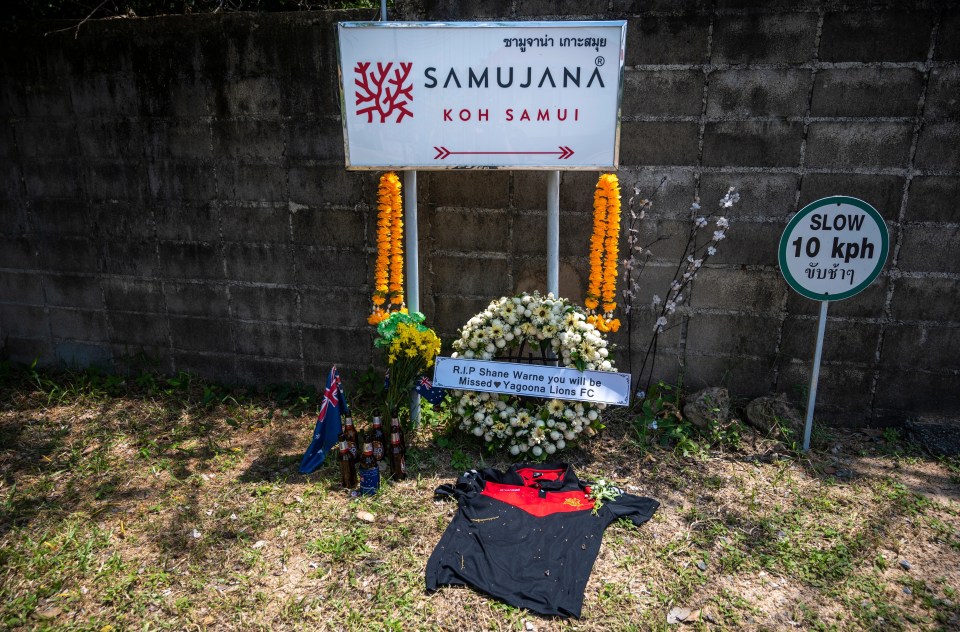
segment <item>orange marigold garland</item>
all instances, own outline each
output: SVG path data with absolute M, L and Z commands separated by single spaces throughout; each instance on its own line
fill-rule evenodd
M 400 182 L 395 174 L 391 174 L 396 182 L 396 188 L 391 192 L 392 198 L 392 212 L 390 258 L 390 280 L 389 287 L 390 293 L 389 297 L 391 306 L 396 305 L 396 309 L 404 309 L 404 290 L 403 286 L 404 278 L 403 269 L 404 265 L 403 252 L 403 215 L 402 202 L 400 194 Z
M 590 314 L 598 307 L 601 296 L 602 270 L 602 260 L 604 240 L 606 232 L 607 204 L 603 196 L 604 192 L 598 184 L 594 196 L 593 230 L 590 241 L 589 264 L 590 268 L 587 295 L 584 302 L 585 306 Z
M 394 304 L 401 312 L 403 308 L 403 258 L 402 241 L 403 235 L 401 185 L 399 178 L 395 173 L 389 172 L 380 177 L 378 190 L 377 253 L 375 272 L 374 289 L 372 298 L 373 310 L 368 319 L 368 323 L 376 325 L 388 316 Z
M 607 200 L 608 208 L 605 239 L 604 244 L 605 248 L 603 266 L 602 307 L 608 318 L 612 317 L 612 313 L 616 308 L 616 284 L 619 271 L 618 260 L 618 251 L 621 215 L 620 202 L 620 193 L 617 176 L 609 174 L 605 182 L 609 189 Z
M 616 284 L 619 271 L 618 264 L 618 248 L 621 216 L 619 183 L 615 174 L 602 174 L 599 179 L 594 197 L 593 233 L 591 237 L 589 259 L 590 268 L 588 290 L 584 303 L 588 314 L 588 321 L 604 332 L 616 332 L 620 326 L 620 320 L 613 318 L 613 313 L 616 308 Z

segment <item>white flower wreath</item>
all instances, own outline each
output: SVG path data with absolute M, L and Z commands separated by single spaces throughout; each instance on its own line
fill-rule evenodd
M 452 357 L 484 359 L 509 358 L 513 354 L 520 360 L 525 348 L 545 356 L 549 352 L 562 366 L 584 370 L 615 371 L 609 357 L 608 343 L 603 333 L 587 321 L 583 309 L 551 294 L 543 297 L 536 293 L 501 298 L 494 301 L 483 311 L 469 320 L 454 343 Z M 530 452 L 534 457 L 550 455 L 573 444 L 583 435 L 592 436 L 601 426 L 599 414 L 605 404 L 524 397 L 502 394 L 453 390 L 457 402 L 455 411 L 461 418 L 460 428 L 484 439 L 489 447 L 507 448 L 512 456 Z

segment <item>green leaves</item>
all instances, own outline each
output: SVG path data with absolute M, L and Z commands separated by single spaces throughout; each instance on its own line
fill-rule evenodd
M 393 312 L 385 319 L 377 325 L 377 338 L 374 343 L 375 347 L 382 348 L 388 346 L 397 332 L 398 326 L 403 323 L 415 326 L 418 331 L 424 331 L 429 328 L 421 324 L 425 321 L 425 316 L 420 312 L 405 313 L 403 312 Z
M 635 431 L 641 445 L 659 445 L 665 448 L 672 447 L 675 454 L 684 458 L 703 457 L 710 446 L 722 446 L 737 447 L 740 441 L 740 425 L 735 420 L 725 424 L 713 422 L 706 428 L 698 428 L 684 417 L 682 409 L 683 395 L 681 388 L 667 384 L 662 381 L 652 387 L 640 405 L 639 414 L 633 421 Z

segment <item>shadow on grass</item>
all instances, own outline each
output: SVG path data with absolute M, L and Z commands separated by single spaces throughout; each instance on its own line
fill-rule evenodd
M 14 528 L 30 528 L 40 516 L 45 527 L 79 512 L 99 522 L 109 515 L 125 511 L 164 485 L 157 481 L 199 482 L 205 473 L 231 465 L 239 458 L 231 448 L 240 428 L 266 428 L 279 416 L 302 415 L 315 405 L 315 390 L 303 387 L 276 387 L 267 395 L 205 382 L 187 373 L 166 377 L 150 373 L 124 377 L 104 374 L 95 370 L 41 370 L 0 361 L 0 404 L 4 413 L 0 420 L 0 535 Z M 268 467 L 286 466 L 295 456 L 277 456 L 283 451 L 295 451 L 300 438 L 271 432 L 263 453 L 240 479 L 246 481 L 266 480 Z M 174 531 L 194 517 L 189 510 L 175 508 L 169 531 Z M 180 495 L 187 494 L 175 507 L 195 507 L 196 494 L 182 491 L 191 485 L 178 485 Z
M 789 578 L 794 590 L 817 590 L 825 601 L 836 600 L 859 624 L 893 630 L 906 629 L 919 622 L 956 623 L 960 608 L 937 596 L 937 585 L 901 571 L 892 551 L 901 551 L 904 537 L 915 538 L 918 529 L 924 529 L 943 555 L 960 546 L 960 534 L 948 527 L 960 482 L 955 465 L 927 457 L 914 446 L 901 442 L 878 446 L 851 431 L 838 431 L 831 443 L 804 455 L 789 452 L 783 445 L 730 451 L 704 459 L 681 459 L 666 450 L 657 453 L 656 493 L 670 499 L 682 527 L 655 551 L 659 560 L 676 571 L 669 596 L 678 603 L 698 603 L 714 578 L 731 577 L 750 578 L 760 595 L 771 591 L 759 578 L 765 571 L 776 589 L 776 578 Z M 806 623 L 814 625 L 816 604 L 809 604 Z M 727 600 L 720 611 L 737 601 L 718 594 L 711 599 Z M 896 601 L 891 592 L 915 596 Z M 901 591 L 901 584 L 913 592 Z
M 301 460 L 302 454 L 266 454 L 256 458 L 244 472 L 239 476 L 237 480 L 244 483 L 256 483 L 282 481 L 293 476 L 304 476 L 299 474 L 298 469 Z

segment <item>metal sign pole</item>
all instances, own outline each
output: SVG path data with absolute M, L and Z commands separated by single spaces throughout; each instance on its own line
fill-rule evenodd
M 407 290 L 406 304 L 409 311 L 414 312 L 420 311 L 419 302 L 419 265 L 417 203 L 417 171 L 404 171 L 403 188 L 404 201 L 406 262 Z M 411 393 L 410 409 L 411 423 L 413 427 L 418 427 L 420 418 L 420 395 L 416 390 Z
M 403 184 L 404 219 L 406 229 L 405 236 L 407 289 L 406 306 L 410 312 L 416 312 L 420 310 L 419 303 L 419 261 L 418 238 L 417 199 L 417 171 L 404 171 Z M 420 418 L 420 394 L 414 390 L 411 395 L 410 406 L 411 423 L 413 427 L 418 427 Z M 381 0 L 381 21 L 387 21 L 387 5 L 386 0 Z
M 559 288 L 559 195 L 560 173 L 557 169 L 547 172 L 547 292 L 552 293 L 555 298 L 560 297 Z M 552 364 L 557 366 L 558 360 L 554 358 Z
M 809 451 L 814 411 L 820 368 L 827 315 L 829 301 L 823 300 L 821 304 L 817 336 L 810 384 L 803 441 L 803 452 Z
M 778 252 L 778 262 L 781 273 L 789 286 L 804 297 L 821 302 L 818 330 L 809 391 L 802 449 L 805 453 L 809 450 L 827 316 L 828 302 L 846 299 L 858 294 L 873 282 L 880 273 L 889 253 L 889 234 L 885 221 L 878 211 L 866 202 L 849 196 L 835 195 L 806 204 L 788 223 L 781 236 Z
M 560 174 L 558 170 L 548 171 L 547 184 L 547 293 L 553 293 L 555 297 L 559 297 L 559 194 Z

